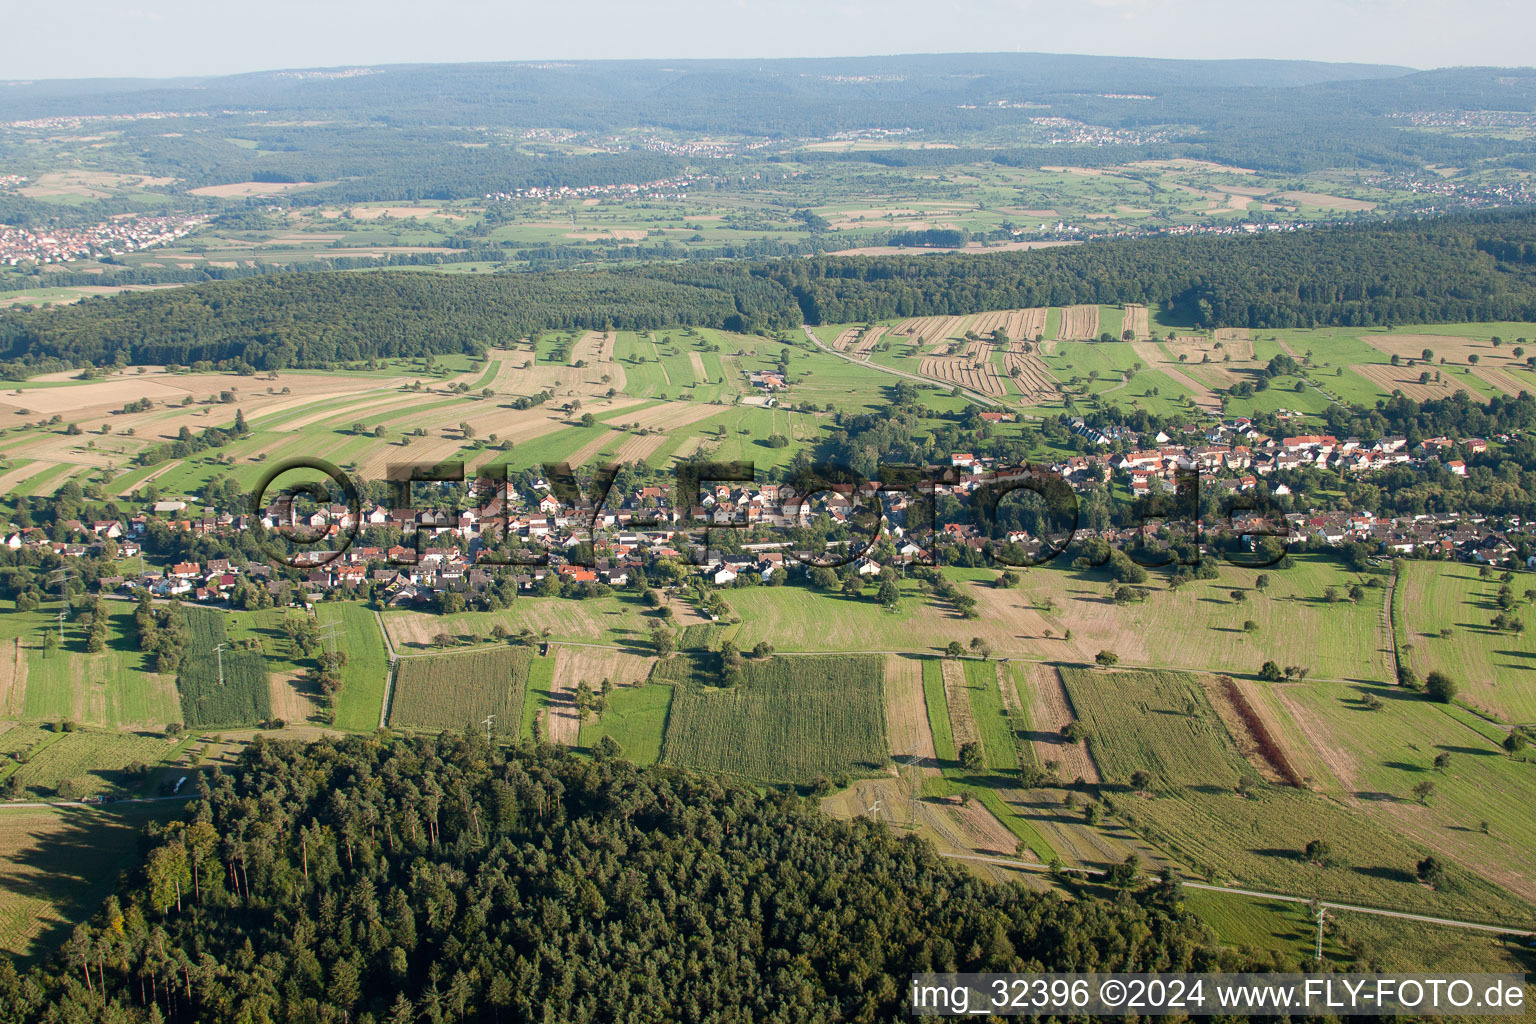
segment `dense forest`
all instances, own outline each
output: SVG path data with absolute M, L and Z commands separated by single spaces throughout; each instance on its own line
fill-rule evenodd
M 582 759 L 557 748 L 497 748 L 471 729 L 463 735 L 387 742 L 359 736 L 302 745 L 256 740 L 234 770 L 205 777 L 183 820 L 152 828 L 146 856 L 91 924 L 79 926 L 53 963 L 21 975 L 0 961 L 0 1021 L 287 1020 L 338 1021 L 877 1021 L 905 1019 L 906 979 L 915 971 L 1201 970 L 1250 965 L 1210 948 L 1204 927 L 1179 909 L 1177 883 L 1122 878 L 1118 899 L 1071 899 L 980 880 L 937 856 L 928 843 L 867 822 L 836 822 L 790 792 L 764 794 L 670 769 L 639 769 L 617 758 Z
M 436 352 L 472 351 L 548 329 L 651 329 L 686 324 L 771 333 L 805 323 L 833 323 L 1047 305 L 1136 302 L 1155 303 L 1200 326 L 1284 327 L 1536 319 L 1536 212 L 1516 212 L 1325 228 L 1239 237 L 1148 238 L 1034 251 L 882 257 L 823 257 L 706 264 L 656 264 L 621 270 L 438 277 L 411 273 L 274 273 L 255 278 L 89 300 L 73 306 L 0 313 L 0 370 L 14 376 L 47 359 L 94 365 L 239 360 L 260 370 Z

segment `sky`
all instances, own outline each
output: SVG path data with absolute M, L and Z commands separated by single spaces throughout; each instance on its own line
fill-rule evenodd
M 589 0 L 567 3 L 481 0 L 268 0 L 249 5 L 209 0 L 76 0 L 63 4 L 0 0 L 0 80 L 99 77 L 164 77 L 363 64 L 548 59 L 841 56 L 934 52 L 1020 51 L 1190 58 L 1281 58 L 1407 65 L 1420 68 L 1460 65 L 1531 65 L 1530 39 L 1536 38 L 1536 4 L 1528 0 L 984 0 Z

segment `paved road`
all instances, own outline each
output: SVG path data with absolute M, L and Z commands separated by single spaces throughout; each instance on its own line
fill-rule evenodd
M 1323 906 L 1329 909 L 1368 914 L 1392 918 L 1513 936 L 1529 936 L 1536 933 L 1533 929 L 1502 926 L 1329 901 L 1321 901 Z M 1184 881 L 1183 885 L 1187 888 L 1253 897 L 1283 902 L 1307 904 L 1310 899 L 1265 891 Z M 1046 866 L 1005 858 L 945 852 L 940 855 L 952 859 L 986 863 L 1027 871 L 1044 873 L 1051 870 Z

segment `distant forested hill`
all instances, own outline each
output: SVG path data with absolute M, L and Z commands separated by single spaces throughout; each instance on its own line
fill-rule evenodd
M 185 820 L 162 828 L 132 872 L 132 885 L 68 941 L 55 963 L 21 978 L 0 962 L 0 1022 L 41 1020 L 610 1021 L 905 1021 L 908 980 L 914 971 L 1205 970 L 1237 965 L 1207 946 L 1203 926 L 1174 908 L 1178 890 L 1155 883 L 1117 901 L 1072 900 L 981 880 L 938 857 L 928 843 L 864 822 L 838 823 L 789 794 L 764 794 L 668 769 L 640 769 L 620 760 L 589 761 L 555 748 L 494 749 L 474 733 L 387 743 L 360 736 L 301 745 L 255 740 L 233 771 L 207 777 Z
M 1285 172 L 1344 166 L 1397 167 L 1533 159 L 1531 141 L 1422 131 L 1387 115 L 1423 111 L 1536 111 L 1536 70 L 1464 68 L 1419 72 L 1397 67 L 1289 61 L 1200 61 L 1037 54 L 992 53 L 783 60 L 584 61 L 385 66 L 350 75 L 276 72 L 187 80 L 17 83 L 0 90 L 0 120 L 155 111 L 194 114 L 202 119 L 175 133 L 155 121 L 126 123 L 115 129 L 147 170 L 177 177 L 181 188 L 247 180 L 361 180 L 290 197 L 297 204 L 485 193 L 488 179 L 501 188 L 537 184 L 547 171 L 566 183 L 651 181 L 678 164 L 642 148 L 589 156 L 551 155 L 540 168 L 517 150 L 517 133 L 528 129 L 608 132 L 631 129 L 756 136 L 784 142 L 852 130 L 908 129 L 947 139 L 1028 125 L 1036 116 L 1064 117 L 1117 129 L 1165 129 L 1172 153 Z M 244 149 L 229 138 L 237 134 L 255 145 Z
M 261 370 L 437 352 L 474 351 L 549 329 L 650 329 L 689 324 L 770 333 L 805 323 L 834 323 L 1045 305 L 1138 302 L 1166 305 L 1204 326 L 1279 327 L 1536 319 L 1536 213 L 1525 212 L 1243 236 L 1140 239 L 1025 252 L 879 257 L 832 257 L 645 266 L 633 269 L 469 276 L 401 272 L 268 274 L 257 278 L 127 294 L 42 310 L 0 312 L 0 370 L 13 376 L 46 359 L 81 365 L 241 361 Z

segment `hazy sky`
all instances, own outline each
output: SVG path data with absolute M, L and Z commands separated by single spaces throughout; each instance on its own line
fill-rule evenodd
M 1421 67 L 1456 65 L 1529 65 L 1536 31 L 1536 3 L 1531 0 L 998 0 L 714 0 L 598 0 L 532 3 L 485 0 L 268 0 L 246 5 L 213 0 L 75 0 L 66 4 L 0 0 L 0 79 L 198 75 L 270 69 L 358 64 L 571 58 L 628 58 L 822 56 L 965 51 L 1036 51 L 1200 58 L 1265 57 L 1400 64 Z

